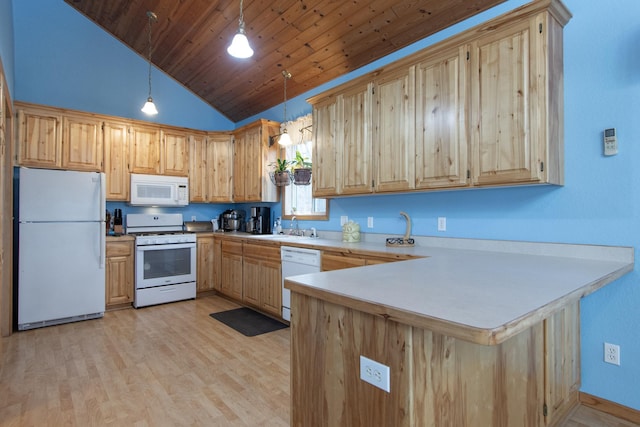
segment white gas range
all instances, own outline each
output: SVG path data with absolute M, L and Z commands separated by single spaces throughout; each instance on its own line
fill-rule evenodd
M 184 233 L 182 214 L 126 214 L 127 234 L 135 235 L 136 248 L 135 263 L 135 286 L 134 307 L 138 308 L 147 306 L 188 299 L 196 298 L 196 235 L 192 233 Z

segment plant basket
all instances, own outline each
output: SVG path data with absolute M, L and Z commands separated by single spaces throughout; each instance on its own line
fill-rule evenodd
M 286 186 L 290 184 L 291 182 L 291 175 L 289 171 L 280 171 L 276 172 L 271 172 L 270 175 L 271 180 L 273 184 L 280 187 L 281 186 Z
M 295 185 L 309 185 L 311 180 L 311 174 L 312 172 L 310 168 L 298 168 L 294 169 L 294 175 L 293 179 Z

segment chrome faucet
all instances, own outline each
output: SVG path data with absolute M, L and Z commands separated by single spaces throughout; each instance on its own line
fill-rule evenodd
M 297 218 L 295 217 L 297 216 L 292 216 L 291 221 L 289 234 L 292 235 L 299 236 L 301 235 Z M 295 230 L 294 227 L 294 221 L 295 223 Z

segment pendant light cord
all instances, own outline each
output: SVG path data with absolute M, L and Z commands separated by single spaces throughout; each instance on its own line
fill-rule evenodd
M 149 98 L 151 97 L 152 89 L 152 77 L 151 79 L 152 65 L 151 59 L 152 53 L 152 42 L 151 35 L 152 21 L 157 20 L 157 16 L 153 12 L 149 11 L 147 14 L 149 19 L 148 20 L 148 63 L 149 67 L 148 70 L 148 74 Z
M 244 30 L 244 26 L 243 11 L 243 0 L 240 0 L 240 6 L 239 23 L 239 27 L 243 30 Z
M 284 78 L 284 114 L 283 121 L 285 124 L 285 131 L 286 129 L 286 120 L 287 114 L 286 110 L 287 92 L 287 80 L 291 78 L 291 74 L 286 70 L 282 70 L 282 74 Z

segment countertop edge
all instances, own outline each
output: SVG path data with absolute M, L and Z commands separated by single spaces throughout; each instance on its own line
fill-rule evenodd
M 481 328 L 463 324 L 429 315 L 406 310 L 401 307 L 391 306 L 378 301 L 369 301 L 334 291 L 308 285 L 303 280 L 285 279 L 285 286 L 294 292 L 361 311 L 390 320 L 416 327 L 433 331 L 467 341 L 483 345 L 496 345 L 505 341 L 545 319 L 569 304 L 578 300 L 583 297 L 592 293 L 632 271 L 634 267 L 634 263 L 627 263 L 605 275 L 541 306 L 494 328 Z

